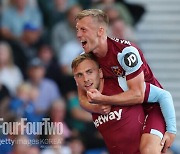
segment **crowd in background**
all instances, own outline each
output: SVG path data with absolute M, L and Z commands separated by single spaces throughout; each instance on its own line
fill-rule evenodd
M 4 119 L 0 123 L 1 125 L 3 122 L 21 122 L 20 118 L 27 118 L 27 122 L 41 122 L 43 118 L 50 118 L 50 122 L 63 122 L 63 134 L 61 135 L 21 135 L 21 132 L 17 135 L 4 135 L 0 129 L 0 139 L 22 140 L 35 139 L 41 140 L 46 139 L 61 139 L 61 142 L 56 143 L 28 144 L 6 144 L 0 145 L 0 154 L 49 154 L 60 153 L 64 154 L 101 153 L 106 153 L 105 145 L 101 136 L 96 130 L 92 121 L 91 114 L 83 110 L 79 105 L 76 86 L 71 69 L 71 63 L 73 59 L 83 51 L 83 50 L 76 37 L 75 18 L 76 14 L 83 9 L 92 8 L 98 8 L 103 10 L 108 14 L 110 23 L 109 30 L 109 36 L 130 40 L 136 43 L 136 38 L 133 31 L 134 27 L 139 21 L 145 10 L 142 6 L 135 4 L 129 4 L 122 0 L 90 0 L 86 1 L 82 0 L 0 0 L 1 4 L 0 10 L 1 16 L 0 31 L 1 35 L 0 42 L 0 117 Z

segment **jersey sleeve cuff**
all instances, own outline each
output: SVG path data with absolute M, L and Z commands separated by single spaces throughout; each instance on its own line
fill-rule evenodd
M 126 76 L 126 80 L 129 80 L 135 77 L 140 74 L 143 70 L 142 64 L 141 67 L 136 71 Z

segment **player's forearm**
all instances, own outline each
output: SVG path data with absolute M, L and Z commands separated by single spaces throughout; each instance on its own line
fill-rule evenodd
M 93 113 L 99 113 L 98 105 L 96 104 L 91 104 L 87 101 L 80 100 L 80 106 L 85 110 L 88 112 Z
M 140 74 L 135 77 L 131 79 L 126 81 L 127 83 L 128 90 L 116 95 L 110 96 L 105 96 L 104 101 L 103 99 L 102 103 L 105 102 L 105 104 L 109 104 L 125 106 L 130 105 L 140 104 L 143 103 L 144 97 L 144 88 L 145 90 L 144 83 L 144 75 L 142 71 Z
M 144 92 L 142 91 L 132 90 L 128 90 L 128 91 L 115 95 L 111 96 L 107 96 L 103 95 L 102 103 L 104 104 L 111 105 L 117 105 L 126 106 L 130 105 L 141 104 L 143 102 L 144 96 Z
M 82 95 L 79 95 L 80 106 L 85 110 L 91 113 L 101 113 L 101 110 L 99 105 L 97 104 L 93 104 L 89 103 L 89 102 L 86 96 Z
M 175 111 L 173 103 L 173 100 L 171 94 L 167 91 L 150 84 L 150 91 L 148 99 L 148 103 L 153 103 L 158 102 L 160 104 L 161 110 L 165 120 L 166 124 L 166 130 L 171 133 L 176 134 L 177 131 L 176 126 L 176 120 Z
M 87 96 L 87 92 L 83 90 L 79 87 L 77 87 L 78 91 L 78 96 L 80 104 L 81 107 L 88 112 L 93 113 L 101 113 L 101 110 L 99 105 L 97 104 L 92 104 L 88 101 Z
M 76 119 L 84 122 L 91 122 L 92 121 L 92 117 L 90 113 L 85 111 L 85 110 L 77 108 L 74 108 L 71 112 L 72 116 Z

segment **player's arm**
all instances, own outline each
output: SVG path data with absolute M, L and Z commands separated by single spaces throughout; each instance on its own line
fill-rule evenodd
M 87 93 L 90 99 L 88 100 L 92 103 L 102 104 L 111 105 L 119 105 L 123 106 L 130 105 L 140 104 L 143 103 L 144 97 L 144 76 L 142 71 L 139 75 L 132 79 L 127 81 L 128 89 L 128 90 L 119 94 L 110 96 L 104 95 L 103 95 L 96 89 L 92 89 L 87 92 L 89 93 Z
M 144 97 L 144 88 L 145 90 L 144 83 L 144 74 L 142 70 L 142 66 L 143 62 L 142 63 L 141 57 L 138 50 L 134 47 L 132 46 L 130 46 L 123 49 L 122 53 L 118 53 L 117 58 L 118 61 L 120 65 L 121 65 L 125 72 L 125 77 L 123 78 L 122 76 L 120 80 L 124 80 L 123 84 L 122 84 L 122 86 L 120 81 L 119 82 L 120 86 L 122 87 L 124 91 L 124 92 L 117 95 L 111 96 L 110 97 L 108 96 L 105 98 L 106 102 L 110 101 L 112 103 L 116 105 L 131 105 L 143 103 Z M 125 89 L 123 85 L 124 84 L 127 84 L 127 89 L 126 87 Z
M 176 124 L 175 111 L 174 109 L 172 97 L 170 93 L 169 92 L 150 84 L 150 89 L 147 102 L 150 103 L 154 102 L 155 103 L 159 103 L 161 108 L 161 110 L 165 119 L 166 124 L 167 128 L 167 131 L 171 133 L 176 133 Z M 142 62 L 141 58 L 137 49 L 133 47 L 129 47 L 122 50 L 124 51 L 120 54 L 118 54 L 118 60 L 121 65 L 125 71 L 126 75 L 127 83 L 129 89 L 132 90 L 135 85 L 130 81 L 137 82 L 133 80 L 139 77 L 139 75 L 134 78 L 130 79 L 132 80 L 127 80 L 132 77 L 133 73 L 134 74 L 136 75 L 141 68 Z M 147 90 L 147 88 L 145 87 L 143 88 Z M 131 86 L 132 84 L 132 88 Z M 142 85 L 142 82 L 141 83 Z M 145 85 L 146 87 L 146 84 Z
M 142 61 L 138 51 L 135 47 L 130 46 L 123 49 L 122 53 L 118 53 L 117 58 L 118 61 L 120 65 L 121 65 L 125 72 L 125 77 L 121 77 L 118 79 L 120 86 L 124 91 L 125 92 L 116 95 L 110 96 L 101 95 L 98 91 L 94 89 L 89 92 L 88 91 L 88 95 L 91 99 L 90 101 L 94 103 L 112 104 L 115 105 L 130 105 L 139 104 L 143 102 L 144 98 L 144 74 L 142 70 Z M 122 84 L 120 83 L 122 80 Z
M 150 89 L 149 96 L 147 102 L 150 103 L 157 103 L 157 101 L 160 105 L 161 110 L 165 120 L 166 124 L 166 128 L 167 132 L 171 133 L 176 134 L 177 130 L 176 129 L 176 119 L 174 106 L 173 101 L 171 94 L 167 91 L 151 84 L 150 85 Z
M 87 96 L 87 95 L 86 91 L 85 91 L 78 87 L 77 90 L 78 88 L 78 96 L 80 104 L 81 107 L 85 110 L 92 113 L 96 113 L 105 114 L 109 113 L 111 109 L 110 105 L 105 105 L 93 104 L 89 103 Z
M 165 90 L 150 84 L 150 90 L 148 99 L 148 103 L 152 103 L 157 102 L 160 104 L 160 107 L 166 123 L 166 131 L 163 138 L 161 142 L 161 144 L 163 147 L 163 148 L 162 152 L 166 152 L 167 150 L 172 144 L 175 138 L 177 130 L 176 125 L 176 120 L 175 111 L 173 103 L 173 100 L 171 94 L 167 91 Z
M 139 75 L 132 79 L 127 81 L 127 83 L 129 90 L 119 94 L 111 96 L 102 95 L 100 92 L 95 89 L 89 91 L 88 94 L 91 99 L 90 98 L 90 102 L 95 103 L 117 105 L 131 105 L 135 104 L 142 103 L 144 99 L 144 91 L 145 87 L 143 74 L 142 71 Z M 162 113 L 164 117 L 166 124 L 166 128 L 167 132 L 171 133 L 176 134 L 176 120 L 175 111 L 171 94 L 167 91 L 160 88 L 151 84 L 150 85 L 150 89 L 148 98 L 147 102 L 150 103 L 159 103 L 161 108 Z

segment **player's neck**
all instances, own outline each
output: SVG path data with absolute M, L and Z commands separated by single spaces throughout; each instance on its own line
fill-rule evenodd
M 106 56 L 108 50 L 107 37 L 108 36 L 106 36 L 102 37 L 99 41 L 99 44 L 97 49 L 95 49 L 93 53 L 98 57 L 100 57 L 101 58 Z
M 99 89 L 98 90 L 102 93 L 104 86 L 104 79 L 102 78 L 101 77 L 100 82 Z

